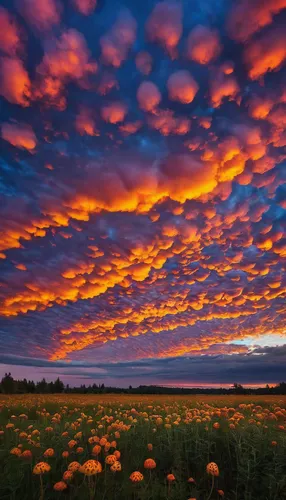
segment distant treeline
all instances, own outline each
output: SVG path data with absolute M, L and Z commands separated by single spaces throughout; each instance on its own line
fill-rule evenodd
M 65 387 L 63 382 L 58 378 L 53 382 L 47 382 L 44 378 L 38 382 L 31 381 L 26 379 L 20 380 L 15 380 L 10 373 L 6 373 L 2 379 L 0 385 L 0 393 L 9 394 L 24 394 L 28 393 L 35 394 L 56 394 L 61 393 L 84 394 L 102 394 L 107 393 L 124 394 L 177 395 L 207 394 L 222 395 L 231 395 L 235 394 L 242 395 L 286 395 L 286 382 L 282 382 L 272 387 L 268 386 L 257 388 L 245 388 L 241 385 L 236 383 L 229 389 L 223 388 L 191 388 L 165 387 L 152 385 L 148 386 L 142 385 L 134 388 L 130 385 L 128 389 L 126 388 L 110 387 L 103 384 L 81 385 L 78 387 L 70 387 L 68 383 Z

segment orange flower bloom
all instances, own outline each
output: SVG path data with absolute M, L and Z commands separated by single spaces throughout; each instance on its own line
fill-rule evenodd
M 88 460 L 81 466 L 79 470 L 84 474 L 88 476 L 90 476 L 98 474 L 98 473 L 102 472 L 102 468 L 101 463 L 96 460 Z
M 101 446 L 99 445 L 95 445 L 92 450 L 92 454 L 96 456 L 100 454 L 101 450 Z
M 73 472 L 69 470 L 66 470 L 63 474 L 63 480 L 66 481 L 71 481 L 73 478 Z
M 215 462 L 211 462 L 207 464 L 206 470 L 209 475 L 215 476 L 219 476 L 219 469 L 216 463 Z
M 55 483 L 53 487 L 54 490 L 58 491 L 62 491 L 66 489 L 67 488 L 67 484 L 63 481 L 58 481 L 60 482 Z
M 147 469 L 152 469 L 156 468 L 156 462 L 151 458 L 144 460 L 144 468 Z
M 172 482 L 175 481 L 176 478 L 175 477 L 173 474 L 168 474 L 167 476 L 167 480 L 168 482 Z
M 130 476 L 130 480 L 135 483 L 137 482 L 141 482 L 144 478 L 144 476 L 138 471 L 134 471 Z
M 153 450 L 153 444 L 149 443 L 147 445 L 148 450 L 151 451 Z
M 105 459 L 105 463 L 109 465 L 112 465 L 115 461 L 116 463 L 116 456 L 111 454 L 112 455 L 107 455 Z
M 43 456 L 44 454 L 44 457 L 53 457 L 55 452 L 54 453 L 54 449 L 53 448 L 49 448 L 44 452 Z
M 21 450 L 18 448 L 15 447 L 10 450 L 10 454 L 17 456 L 20 456 L 21 454 Z
M 72 472 L 75 472 L 79 470 L 81 466 L 79 462 L 75 461 L 71 462 L 68 466 L 68 470 Z
M 33 469 L 33 473 L 37 475 L 40 475 L 50 471 L 51 469 L 50 465 L 48 463 L 44 462 L 40 462 L 36 464 Z
M 110 470 L 113 472 L 121 471 L 122 467 L 121 468 L 121 463 L 118 461 L 116 461 L 111 465 Z

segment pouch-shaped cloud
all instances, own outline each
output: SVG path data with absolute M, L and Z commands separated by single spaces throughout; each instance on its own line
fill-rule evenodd
M 175 54 L 175 50 L 183 32 L 182 19 L 182 8 L 180 4 L 170 0 L 171 1 L 165 0 L 167 1 L 160 2 L 156 4 L 146 24 L 146 31 L 148 39 L 152 42 L 155 42 L 162 46 L 172 58 Z
M 104 63 L 115 67 L 116 68 L 120 67 L 127 57 L 128 53 L 134 42 L 136 37 L 137 24 L 135 20 L 128 9 L 126 9 L 121 11 L 115 23 L 109 32 L 100 38 L 101 52 L 101 56 Z
M 17 0 L 17 7 L 20 13 L 28 24 L 40 31 L 46 31 L 50 29 L 55 25 L 59 24 L 61 16 L 61 5 L 58 0 Z
M 151 55 L 149 52 L 145 51 L 140 51 L 136 56 L 135 61 L 137 69 L 142 73 L 142 74 L 147 75 L 151 72 L 152 68 L 152 64 L 153 60 Z
M 234 100 L 238 95 L 240 90 L 236 78 L 232 75 L 227 75 L 220 69 L 215 71 L 211 74 L 210 83 L 210 94 L 213 107 L 216 108 L 220 106 L 225 98 L 227 98 L 230 100 Z
M 198 85 L 192 76 L 188 71 L 184 70 L 180 70 L 170 75 L 170 76 L 167 82 L 167 86 L 169 95 L 169 99 L 180 102 L 183 104 L 190 104 L 193 100 L 198 90 Z
M 216 30 L 212 30 L 202 25 L 198 25 L 191 31 L 188 37 L 187 42 L 187 58 L 196 62 L 204 65 L 208 64 L 213 61 L 219 56 L 222 49 L 219 38 L 219 34 Z
M 74 29 L 70 29 L 65 32 L 63 32 L 60 38 L 53 43 L 46 51 L 42 62 L 38 70 L 40 72 L 46 71 L 46 73 L 62 80 L 70 79 L 79 80 L 89 73 L 94 73 L 97 69 L 97 64 L 90 61 L 90 53 L 85 38 L 81 33 Z
M 137 98 L 139 106 L 143 111 L 149 112 L 153 111 L 159 104 L 161 100 L 161 94 L 158 88 L 154 83 L 149 81 L 146 81 L 141 83 L 137 91 Z
M 255 80 L 263 76 L 268 72 L 278 70 L 286 58 L 286 31 L 281 27 L 280 29 L 272 29 L 272 31 L 252 41 L 245 49 L 244 59 L 249 69 L 249 76 L 251 80 Z
M 31 95 L 31 84 L 29 76 L 21 60 L 15 57 L 11 58 L 5 57 L 0 57 L 0 94 L 12 104 L 18 104 L 24 107 L 29 106 L 29 102 Z
M 37 141 L 36 137 L 32 129 L 29 125 L 23 124 L 3 123 L 1 127 L 2 138 L 7 141 L 14 146 L 22 149 L 26 149 L 31 151 L 36 148 Z
M 236 2 L 235 2 L 231 9 L 227 24 L 228 32 L 233 39 L 239 42 L 244 42 L 248 39 L 255 33 L 272 22 L 274 15 L 279 13 L 282 9 L 286 8 L 286 0 L 269 0 L 265 1 L 261 0 L 241 0 Z
M 101 111 L 101 115 L 104 121 L 105 121 L 112 124 L 116 124 L 123 121 L 127 113 L 127 107 L 123 102 L 119 101 L 114 101 L 102 107 Z
M 82 14 L 87 16 L 91 14 L 95 9 L 97 5 L 97 0 L 72 0 L 72 2 L 77 10 Z
M 0 24 L 1 28 L 0 35 L 0 50 L 10 56 L 14 56 L 18 52 L 21 47 L 20 34 L 18 26 L 14 18 L 9 11 L 2 7 L 0 7 Z

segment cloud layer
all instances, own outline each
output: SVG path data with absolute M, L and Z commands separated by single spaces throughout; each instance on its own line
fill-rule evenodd
M 145 365 L 148 383 L 175 382 L 233 382 L 233 377 L 252 382 L 279 381 L 284 373 L 272 360 L 273 353 L 256 350 L 255 356 L 243 339 L 253 336 L 285 335 L 285 192 L 286 100 L 285 77 L 285 2 L 227 1 L 184 4 L 166 0 L 137 6 L 123 0 L 115 14 L 111 0 L 103 3 L 95 0 L 45 1 L 21 0 L 14 10 L 5 4 L 0 10 L 0 103 L 1 107 L 0 254 L 1 259 L 0 302 L 1 327 L 0 340 L 2 363 L 15 365 L 18 356 L 40 359 L 38 367 L 64 368 L 69 361 L 71 377 L 103 363 L 111 364 L 104 375 L 114 378 L 112 366 L 124 366 L 125 384 L 129 365 L 134 363 L 130 376 L 142 380 Z

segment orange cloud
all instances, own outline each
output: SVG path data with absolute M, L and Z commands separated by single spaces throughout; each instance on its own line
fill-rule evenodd
M 105 121 L 112 124 L 116 124 L 123 121 L 127 113 L 127 107 L 123 102 L 117 101 L 115 101 L 101 108 L 101 115 L 104 121 Z
M 204 65 L 208 64 L 213 61 L 219 56 L 222 49 L 219 38 L 218 32 L 201 25 L 198 25 L 191 31 L 188 37 L 187 42 L 187 57 L 191 60 Z
M 244 59 L 249 69 L 249 76 L 252 80 L 256 80 L 263 76 L 268 72 L 278 70 L 286 58 L 286 34 L 284 29 L 276 29 L 267 34 L 249 43 L 245 50 Z
M 156 4 L 146 24 L 146 31 L 148 39 L 152 42 L 155 42 L 162 46 L 172 58 L 176 55 L 176 48 L 181 37 L 183 29 L 182 24 L 182 8 L 180 4 L 173 1 L 166 0 Z
M 99 135 L 98 131 L 96 130 L 95 121 L 92 116 L 90 111 L 86 108 L 81 108 L 80 113 L 76 116 L 75 125 L 76 129 L 79 133 L 81 135 L 88 135 L 92 136 Z
M 213 107 L 216 108 L 220 106 L 225 98 L 232 100 L 236 99 L 238 95 L 240 90 L 237 81 L 234 76 L 230 75 L 226 75 L 223 71 L 219 70 L 212 74 L 210 82 L 210 94 Z
M 272 23 L 273 17 L 286 7 L 286 0 L 269 0 L 265 1 L 257 0 L 241 0 L 235 3 L 231 10 L 227 23 L 227 28 L 230 35 L 233 39 L 239 42 L 244 42 L 250 38 L 251 36 L 262 28 Z
M 1 28 L 0 35 L 0 47 L 3 52 L 10 56 L 15 56 L 17 52 L 21 49 L 21 45 L 20 34 L 18 26 L 13 17 L 4 7 L 0 7 L 0 24 Z
M 127 9 L 120 12 L 114 25 L 108 33 L 100 38 L 101 52 L 101 56 L 104 63 L 105 64 L 113 66 L 117 68 L 120 67 L 127 57 L 130 49 L 134 42 L 136 37 L 137 25 L 136 21 Z
M 161 94 L 158 88 L 154 83 L 149 81 L 146 81 L 141 83 L 137 91 L 137 98 L 139 106 L 143 111 L 149 112 L 153 111 L 159 104 L 161 100 Z
M 169 99 L 180 102 L 184 104 L 190 104 L 193 100 L 198 90 L 198 85 L 189 72 L 185 70 L 180 70 L 170 75 L 170 76 L 167 82 L 167 86 L 169 94 Z
M 34 150 L 37 144 L 37 140 L 35 135 L 32 129 L 29 125 L 23 124 L 3 123 L 1 128 L 2 130 L 2 138 L 7 141 L 14 146 L 22 149 L 26 149 L 30 151 Z
M 19 11 L 26 21 L 27 23 L 41 31 L 45 31 L 49 30 L 54 26 L 60 23 L 61 11 L 61 6 L 58 0 L 17 0 L 17 7 Z
M 97 0 L 72 0 L 73 3 L 76 9 L 82 14 L 87 16 L 91 14 L 95 9 L 97 5 Z
M 152 115 L 149 116 L 147 120 L 149 126 L 154 129 L 159 131 L 163 136 L 167 136 L 172 134 L 177 135 L 184 135 L 188 133 L 191 127 L 191 123 L 189 119 L 185 117 L 176 117 L 173 111 L 169 110 L 155 110 Z
M 31 97 L 31 84 L 28 73 L 25 69 L 21 60 L 17 58 L 0 57 L 0 94 L 12 104 L 18 104 L 24 107 L 29 106 L 29 102 Z

